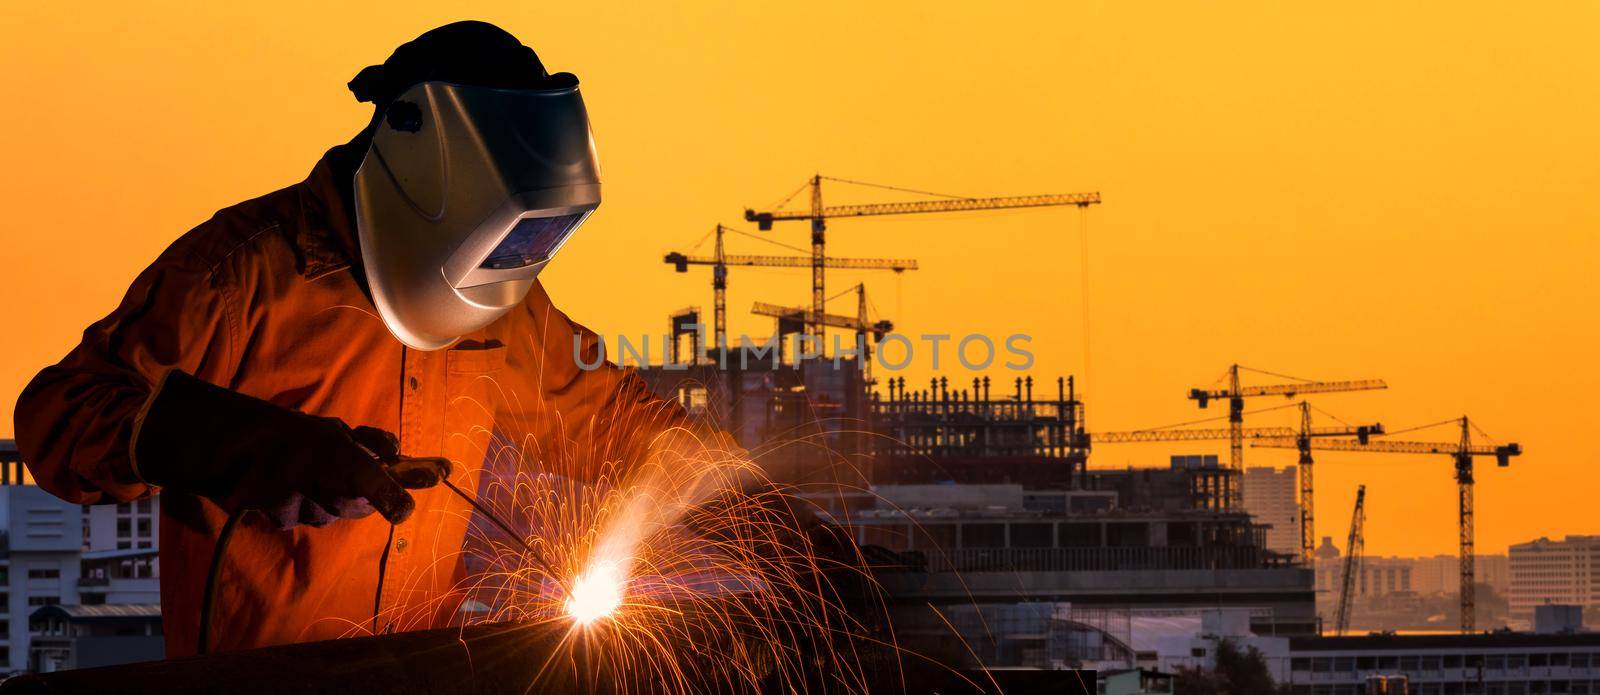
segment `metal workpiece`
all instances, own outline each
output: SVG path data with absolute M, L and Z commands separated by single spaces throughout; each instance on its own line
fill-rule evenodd
M 116 666 L 20 676 L 0 684 L 0 694 L 111 692 L 132 694 L 399 693 L 485 694 L 490 693 L 603 693 L 876 692 L 899 681 L 901 654 L 887 645 L 892 641 L 876 622 L 841 636 L 825 630 L 792 630 L 776 636 L 768 625 L 772 602 L 733 594 L 724 597 L 678 600 L 663 598 L 633 607 L 650 613 L 586 624 L 560 614 L 529 621 L 473 625 L 285 645 Z M 842 578 L 820 573 L 811 584 L 848 606 L 852 617 L 872 613 L 859 577 L 841 571 Z M 660 630 L 655 636 L 636 639 L 643 629 Z M 782 649 L 775 652 L 767 647 L 781 639 Z M 659 625 L 647 616 L 662 616 Z
M 20 695 L 110 692 L 132 695 L 331 693 L 382 693 L 423 694 L 691 692 L 697 693 L 842 692 L 973 693 L 1034 692 L 1040 687 L 1063 693 L 1091 692 L 1095 679 L 1092 671 L 985 672 L 950 668 L 885 646 L 859 652 L 866 681 L 842 686 L 835 671 L 770 676 L 761 682 L 733 682 L 710 675 L 727 673 L 708 662 L 705 668 L 692 668 L 693 660 L 715 656 L 685 657 L 679 676 L 706 680 L 683 682 L 646 669 L 617 673 L 600 652 L 606 643 L 588 641 L 565 620 L 538 624 L 501 624 L 411 632 L 290 645 L 126 665 L 17 676 L 0 684 L 0 695 Z M 686 646 L 684 652 L 707 652 Z
M 536 692 L 604 692 L 579 681 L 570 665 L 577 662 L 555 663 L 540 674 L 550 656 L 558 651 L 568 625 L 547 624 L 541 625 L 498 625 L 443 629 L 290 645 L 126 665 L 20 676 L 0 683 L 0 694 L 107 692 L 168 694 L 228 692 L 232 694 L 338 692 L 396 693 L 479 693 L 524 692 L 537 683 Z
M 600 653 L 606 643 L 589 640 L 567 620 L 538 623 L 512 623 L 449 628 L 287 645 L 118 666 L 19 676 L 0 683 L 0 694 L 116 692 L 131 695 L 225 693 L 236 695 L 279 693 L 364 693 L 437 694 L 540 693 L 611 693 L 652 691 L 656 673 L 613 673 Z M 690 685 L 694 692 L 727 692 L 726 685 L 708 683 Z

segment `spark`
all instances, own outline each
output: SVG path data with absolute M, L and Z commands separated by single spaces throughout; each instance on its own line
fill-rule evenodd
M 565 605 L 568 614 L 580 625 L 587 625 L 611 615 L 621 606 L 624 582 L 617 572 L 614 564 L 606 563 L 592 569 L 574 582 Z
M 471 603 L 487 607 L 470 622 L 564 624 L 573 629 L 569 655 L 555 655 L 549 668 L 604 673 L 609 689 L 624 693 L 776 690 L 789 693 L 815 690 L 823 677 L 840 692 L 865 692 L 869 673 L 858 658 L 857 640 L 870 631 L 820 573 L 850 563 L 822 558 L 799 522 L 794 493 L 766 483 L 759 466 L 741 453 L 686 445 L 636 462 L 604 462 L 580 475 L 557 475 L 586 468 L 584 462 L 544 456 L 530 462 L 532 446 L 503 452 L 517 457 L 516 473 L 480 488 L 479 500 L 507 520 L 523 538 L 507 539 L 498 527 L 480 523 L 478 540 L 467 550 L 469 563 L 481 567 L 463 586 Z
M 439 601 L 466 625 L 512 623 L 568 630 L 557 652 L 540 654 L 542 678 L 579 677 L 583 687 L 603 682 L 607 691 L 630 693 L 868 691 L 867 683 L 887 670 L 897 671 L 901 652 L 877 619 L 886 601 L 858 553 L 840 556 L 808 529 L 810 506 L 796 491 L 767 479 L 763 463 L 726 439 L 681 425 L 660 428 L 675 403 L 664 403 L 656 413 L 631 414 L 605 428 L 562 441 L 524 433 L 519 440 L 495 433 L 481 452 L 483 467 L 461 485 L 476 498 L 453 512 L 469 520 L 467 544 L 460 559 L 467 571 L 452 597 Z M 399 625 L 425 625 L 436 612 L 386 616 Z M 637 445 L 635 432 L 664 431 L 645 446 Z M 868 650 L 886 648 L 886 658 L 868 658 Z

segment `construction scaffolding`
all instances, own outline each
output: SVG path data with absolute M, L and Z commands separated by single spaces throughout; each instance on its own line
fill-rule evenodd
M 1058 379 L 1055 399 L 1034 399 L 1032 376 L 1015 378 L 1015 391 L 1010 397 L 993 397 L 989 377 L 973 378 L 971 391 L 963 389 L 951 391 L 947 377 L 934 378 L 926 390 L 908 391 L 904 377 L 887 381 L 887 399 L 872 398 L 870 420 L 881 436 L 875 443 L 875 452 L 883 458 L 957 458 L 976 459 L 1017 458 L 1036 459 L 1043 463 L 1060 463 L 1058 483 L 1073 488 L 1081 486 L 1087 462 L 1087 439 L 1083 427 L 1083 403 L 1076 397 L 1072 378 Z

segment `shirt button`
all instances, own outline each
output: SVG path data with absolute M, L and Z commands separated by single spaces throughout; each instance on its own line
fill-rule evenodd
M 409 377 L 409 386 L 412 390 L 416 390 L 419 386 L 418 379 L 415 376 Z
M 403 552 L 408 546 L 408 540 L 404 538 L 399 538 L 395 543 L 395 547 L 397 551 Z

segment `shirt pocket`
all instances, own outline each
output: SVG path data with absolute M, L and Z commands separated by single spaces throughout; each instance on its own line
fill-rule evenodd
M 446 350 L 447 370 L 450 376 L 470 377 L 496 374 L 502 370 L 506 361 L 507 347 L 499 343 L 460 345 Z

